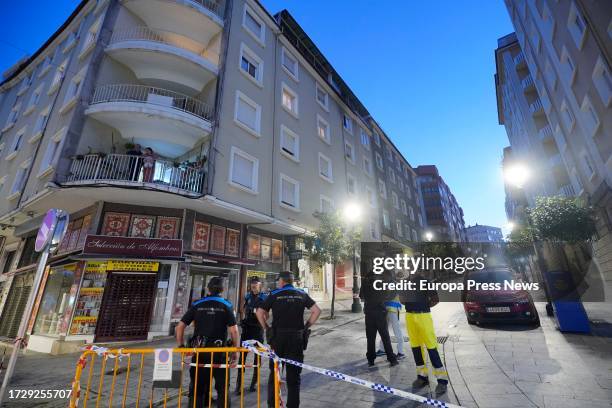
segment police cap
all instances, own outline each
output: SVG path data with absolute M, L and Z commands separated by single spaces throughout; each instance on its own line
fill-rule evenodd
M 293 272 L 289 271 L 284 271 L 280 272 L 277 279 L 282 279 L 287 282 L 290 282 L 294 280 L 294 276 Z

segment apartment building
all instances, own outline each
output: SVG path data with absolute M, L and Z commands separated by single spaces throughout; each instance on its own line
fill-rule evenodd
M 415 170 L 417 177 L 417 184 L 420 191 L 422 214 L 425 222 L 428 235 L 427 240 L 441 242 L 466 242 L 464 214 L 455 197 L 448 186 L 440 175 L 436 165 L 420 165 Z
M 466 227 L 465 230 L 467 242 L 482 243 L 496 243 L 503 242 L 503 236 L 501 228 L 492 226 L 475 224 L 475 225 Z
M 300 254 L 304 237 L 318 226 L 313 213 L 358 203 L 362 211 L 362 239 L 380 240 L 382 230 L 372 138 L 379 132 L 367 110 L 287 10 L 271 16 L 257 1 L 83 0 L 71 16 L 34 55 L 10 68 L 0 86 L 0 226 L 6 241 L 0 260 L 2 291 L 0 302 L 0 337 L 14 337 L 31 287 L 38 255 L 32 247 L 43 214 L 52 207 L 65 209 L 72 216 L 67 235 L 47 267 L 28 330 L 31 350 L 59 353 L 73 343 L 145 339 L 168 332 L 192 300 L 201 296 L 211 276 L 225 277 L 228 298 L 235 303 L 244 292 L 248 276 L 260 276 L 271 286 L 278 271 L 289 268 L 300 275 L 301 281 L 315 299 L 324 300 L 335 283 L 340 297 L 351 297 L 352 272 L 350 263 L 340 268 L 334 284 L 329 266 L 313 265 Z M 403 199 L 417 210 L 414 174 L 400 152 L 394 149 L 395 161 L 403 163 Z M 419 231 L 417 223 L 403 208 L 397 191 L 401 211 L 393 215 L 405 231 Z
M 500 125 L 504 123 L 510 142 L 513 160 L 528 165 L 531 176 L 523 188 L 527 205 L 532 205 L 536 196 L 557 195 L 582 198 L 596 209 L 598 234 L 593 244 L 596 262 L 605 279 L 608 291 L 612 286 L 612 116 L 611 112 L 612 94 L 611 64 L 612 46 L 610 31 L 612 20 L 612 3 L 587 0 L 556 1 L 544 0 L 536 2 L 507 0 L 506 4 L 516 32 L 498 40 L 498 47 L 495 54 L 497 67 L 496 84 Z

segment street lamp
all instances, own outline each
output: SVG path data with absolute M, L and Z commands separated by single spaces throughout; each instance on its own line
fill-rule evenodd
M 432 232 L 431 231 L 427 231 L 425 234 L 425 239 L 429 242 L 431 242 L 432 241 L 434 236 Z
M 530 173 L 529 168 L 525 165 L 521 163 L 515 163 L 503 169 L 504 177 L 505 181 L 509 184 L 513 186 L 521 189 L 530 177 Z
M 359 298 L 359 277 L 357 269 L 357 263 L 356 258 L 357 258 L 355 242 L 352 240 L 352 246 L 353 256 L 352 260 L 353 272 L 353 302 L 351 308 L 351 312 L 358 313 L 362 311 L 362 307 Z M 362 214 L 361 208 L 357 203 L 351 202 L 346 205 L 343 210 L 343 216 L 347 223 L 351 228 L 355 228 L 357 226 Z

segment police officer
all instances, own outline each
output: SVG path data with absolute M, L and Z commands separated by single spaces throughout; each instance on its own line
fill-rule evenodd
M 244 317 L 241 322 L 241 335 L 240 344 L 246 340 L 256 340 L 262 343 L 264 342 L 264 334 L 263 329 L 259 323 L 256 316 L 256 310 L 266 298 L 267 294 L 261 292 L 261 282 L 259 277 L 255 276 L 250 279 L 250 286 L 249 291 L 245 297 L 243 305 Z M 249 391 L 253 393 L 256 389 L 257 379 L 260 368 L 258 364 L 253 374 Z M 241 368 L 238 372 L 235 394 L 240 395 L 242 370 Z M 257 364 L 257 358 L 254 354 L 254 365 Z M 246 356 L 244 362 L 246 365 Z
M 277 282 L 277 289 L 272 291 L 257 310 L 256 314 L 261 326 L 265 328 L 267 332 L 268 342 L 278 356 L 296 361 L 303 362 L 305 343 L 307 339 L 304 335 L 320 316 L 321 310 L 305 292 L 293 286 L 293 272 L 284 271 L 279 274 Z M 287 363 L 286 368 L 287 394 L 287 408 L 295 408 L 299 407 L 300 378 L 301 368 Z M 273 407 L 275 403 L 274 386 L 274 364 L 270 359 L 270 374 L 268 382 L 268 406 Z M 306 323 L 304 323 L 304 308 L 310 309 L 311 313 Z M 271 328 L 267 324 L 270 309 L 272 310 L 273 320 Z
M 227 340 L 228 329 L 234 347 L 238 347 L 239 334 L 232 304 L 219 295 L 224 291 L 222 277 L 213 277 L 207 285 L 208 296 L 195 301 L 176 327 L 176 339 L 179 347 L 184 347 L 184 329 L 193 322 L 195 326 L 194 334 L 188 347 L 223 347 Z M 195 355 L 191 358 L 193 365 L 190 369 L 189 407 L 194 407 L 194 397 L 198 408 L 207 406 L 210 389 L 210 369 L 214 378 L 217 395 L 217 407 L 225 407 L 226 391 L 227 387 L 225 383 L 227 366 L 225 369 L 205 367 L 202 365 L 221 364 L 227 363 L 225 353 L 215 353 L 211 362 L 211 353 L 198 353 L 199 357 Z M 230 353 L 230 364 L 235 363 L 239 353 Z M 227 396 L 227 407 L 230 406 L 229 396 Z M 196 374 L 197 368 L 197 388 L 195 382 Z M 199 367 L 195 368 L 196 358 Z

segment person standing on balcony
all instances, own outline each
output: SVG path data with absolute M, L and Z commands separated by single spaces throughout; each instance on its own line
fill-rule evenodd
M 142 154 L 141 145 L 135 144 L 125 153 L 129 156 L 134 156 L 129 158 L 129 179 L 133 181 L 138 181 L 140 170 L 142 166 L 142 162 L 141 158 Z
M 153 180 L 155 168 L 156 156 L 152 148 L 146 147 L 142 156 L 143 166 L 143 182 L 151 183 Z

